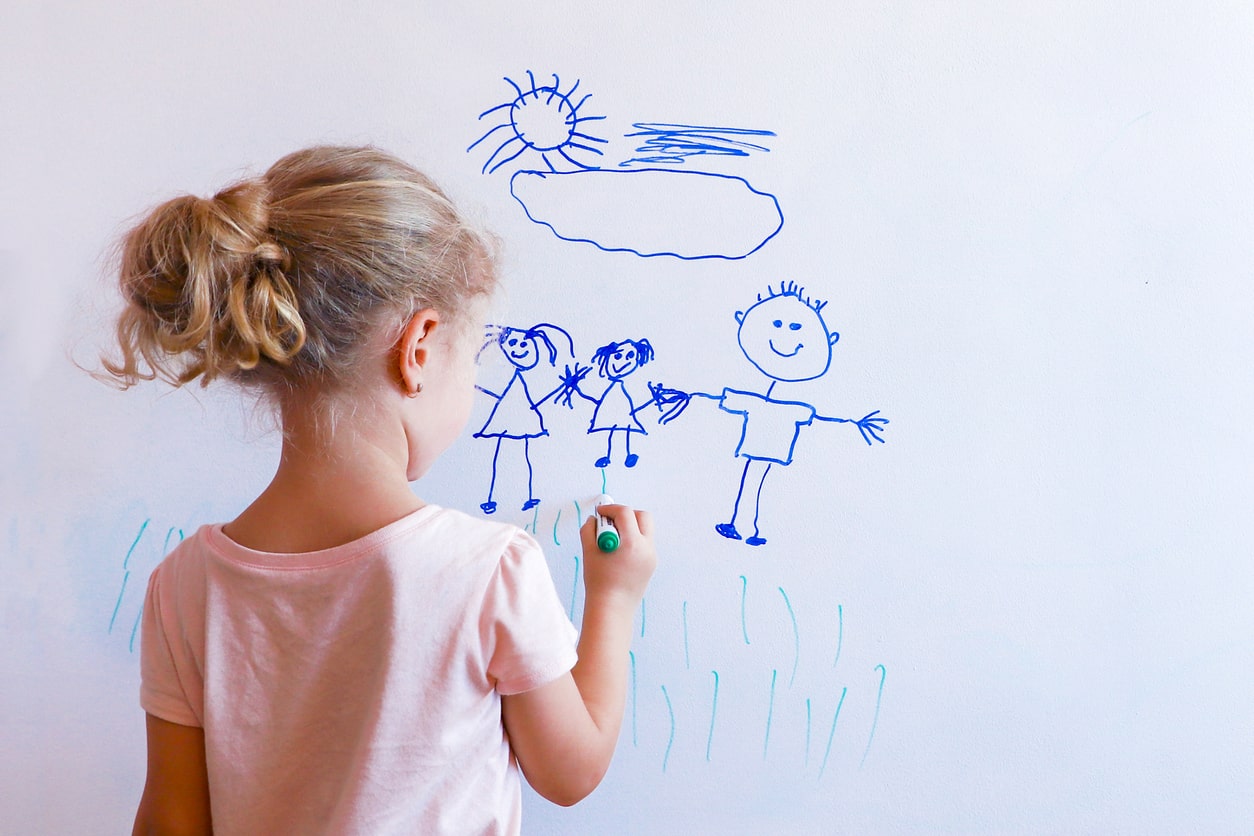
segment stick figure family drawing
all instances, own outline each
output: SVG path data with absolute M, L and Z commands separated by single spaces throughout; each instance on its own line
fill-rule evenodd
M 786 281 L 759 294 L 753 304 L 735 313 L 738 343 L 743 355 L 767 380 L 761 391 L 724 388 L 717 391 L 684 391 L 648 381 L 648 398 L 634 394 L 627 380 L 655 359 L 655 350 L 647 339 L 622 339 L 597 347 L 587 364 L 579 363 L 570 333 L 554 324 L 541 323 L 528 327 L 492 326 L 481 354 L 495 345 L 512 368 L 510 379 L 499 392 L 480 386 L 479 390 L 494 401 L 488 416 L 474 438 L 496 439 L 487 497 L 480 507 L 487 515 L 495 512 L 499 460 L 503 446 L 521 444 L 527 483 L 523 511 L 541 503 L 534 490 L 530 441 L 549 435 L 543 411 L 554 408 L 574 409 L 579 401 L 592 405 L 586 434 L 603 434 L 606 452 L 592 463 L 599 469 L 618 463 L 633 469 L 640 461 L 640 453 L 633 451 L 633 436 L 649 435 L 640 414 L 649 413 L 658 427 L 678 418 L 695 399 L 714 401 L 720 410 L 738 418 L 741 432 L 733 457 L 744 460 L 729 520 L 713 526 L 720 536 L 755 546 L 766 544 L 761 527 L 761 497 L 770 472 L 792 465 L 800 430 L 817 422 L 854 424 L 867 444 L 884 441 L 881 435 L 888 421 L 877 410 L 857 419 L 821 414 L 813 404 L 774 397 L 776 384 L 814 380 L 828 372 L 839 333 L 828 327 L 822 313 L 826 303 L 806 296 L 803 287 Z M 559 356 L 564 370 L 557 373 Z

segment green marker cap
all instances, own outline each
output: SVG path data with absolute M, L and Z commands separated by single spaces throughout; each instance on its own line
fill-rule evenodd
M 620 541 L 617 533 L 612 530 L 607 530 L 600 533 L 597 539 L 597 546 L 604 552 L 613 552 L 618 546 Z

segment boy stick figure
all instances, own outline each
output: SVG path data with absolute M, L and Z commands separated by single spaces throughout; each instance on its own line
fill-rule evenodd
M 479 505 L 486 515 L 494 513 L 498 506 L 493 498 L 502 443 L 505 439 L 521 440 L 527 469 L 527 498 L 521 510 L 529 510 L 540 503 L 533 490 L 533 469 L 529 454 L 530 439 L 548 435 L 540 408 L 547 401 L 563 394 L 569 388 L 564 378 L 554 389 L 537 400 L 531 395 L 524 372 L 532 370 L 540 363 L 542 345 L 550 366 L 555 366 L 558 352 L 549 333 L 564 336 L 570 354 L 573 358 L 573 342 L 569 334 L 558 326 L 542 323 L 524 330 L 507 326 L 494 326 L 489 329 L 488 341 L 480 351 L 495 342 L 514 369 L 509 381 L 499 394 L 480 386 L 475 388 L 497 400 L 483 427 L 472 435 L 476 438 L 496 438 L 496 446 L 492 461 L 492 473 L 487 500 Z M 565 394 L 564 404 L 570 406 L 569 394 Z
M 753 499 L 752 535 L 743 541 L 756 547 L 766 542 L 759 528 L 761 493 L 767 477 L 773 467 L 791 465 L 800 428 L 818 421 L 855 424 L 867 444 L 884 441 L 879 435 L 889 420 L 878 416 L 878 409 L 858 420 L 820 415 L 812 404 L 775 399 L 771 396 L 777 383 L 813 380 L 827 373 L 839 334 L 827 327 L 821 312 L 826 303 L 804 297 L 804 289 L 789 281 L 770 289 L 745 311 L 737 312 L 738 342 L 745 357 L 771 381 L 762 393 L 724 388 L 720 395 L 696 392 L 686 396 L 671 391 L 667 402 L 675 405 L 661 420 L 671 421 L 686 407 L 689 396 L 716 400 L 723 411 L 740 416 L 743 430 L 734 455 L 745 459 L 730 521 L 715 525 L 716 532 L 729 539 L 743 539 L 737 525 L 741 518 L 746 485 L 751 487 Z

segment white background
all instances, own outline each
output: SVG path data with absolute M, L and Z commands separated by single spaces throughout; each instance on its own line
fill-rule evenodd
M 602 789 L 571 811 L 528 798 L 526 827 L 534 833 L 1239 832 L 1254 818 L 1251 519 L 1252 203 L 1254 184 L 1254 13 L 1241 3 L 726 3 L 400 3 L 15 2 L 0 27 L 0 534 L 0 832 L 113 834 L 127 830 L 144 778 L 143 728 L 130 635 L 146 573 L 173 538 L 237 513 L 268 481 L 278 445 L 263 416 L 230 391 L 108 390 L 70 363 L 94 364 L 116 308 L 107 250 L 131 217 L 179 191 L 206 194 L 304 144 L 373 142 L 416 162 L 505 240 L 503 323 L 559 322 L 571 331 L 582 362 L 606 341 L 647 337 L 658 352 L 647 378 L 690 390 L 763 384 L 737 349 L 734 315 L 768 285 L 795 280 L 829 303 L 823 314 L 842 335 L 828 375 L 789 391 L 832 415 L 886 414 L 886 444 L 867 447 L 850 426 L 805 427 L 793 466 L 774 470 L 762 498 L 769 543 L 756 549 L 717 536 L 738 479 L 736 420 L 704 402 L 637 442 L 640 466 L 606 472 L 611 493 L 656 512 L 662 562 L 640 618 L 632 699 L 619 753 Z M 506 170 L 483 176 L 479 112 L 507 100 L 527 69 L 580 81 L 602 136 L 619 137 L 637 120 L 774 130 L 768 154 L 702 165 L 739 174 L 779 198 L 786 222 L 778 237 L 745 261 L 646 259 L 561 241 L 528 221 L 508 194 Z M 517 511 L 520 471 L 505 470 L 501 518 L 534 526 L 576 619 L 574 510 L 602 487 L 586 412 L 551 411 L 552 436 L 533 445 L 540 513 Z M 415 490 L 432 501 L 474 511 L 486 490 L 491 444 L 465 437 Z

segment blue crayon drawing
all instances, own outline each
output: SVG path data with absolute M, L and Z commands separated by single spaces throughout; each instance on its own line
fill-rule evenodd
M 493 514 L 498 508 L 494 499 L 500 455 L 504 441 L 521 441 L 527 470 L 527 498 L 522 507 L 523 511 L 534 509 L 541 501 L 534 494 L 530 444 L 533 439 L 549 435 L 540 407 L 551 400 L 558 400 L 571 407 L 568 393 L 563 399 L 563 392 L 569 389 L 567 379 L 571 374 L 569 367 L 553 389 L 538 398 L 532 395 L 525 373 L 535 370 L 544 361 L 555 368 L 559 352 L 555 340 L 559 341 L 573 360 L 573 341 L 565 330 L 555 325 L 541 323 L 525 329 L 506 326 L 489 327 L 488 339 L 480 353 L 494 343 L 513 367 L 512 377 L 498 394 L 482 386 L 475 387 L 496 400 L 485 423 L 473 437 L 496 439 L 492 462 L 492 474 L 486 501 L 479 505 L 485 514 Z
M 665 415 L 663 409 L 677 393 L 658 384 L 648 383 L 650 398 L 638 403 L 624 382 L 627 377 L 654 359 L 654 349 L 647 339 L 627 339 L 600 346 L 592 357 L 590 366 L 577 366 L 573 373 L 566 377 L 567 387 L 561 395 L 568 401 L 574 394 L 595 405 L 587 433 L 604 433 L 606 438 L 606 453 L 594 461 L 595 468 L 606 468 L 613 460 L 615 436 L 623 439 L 623 465 L 628 468 L 636 467 L 640 455 L 632 451 L 632 435 L 648 435 L 637 414 L 646 407 L 655 404 L 661 417 Z M 595 366 L 599 377 L 609 382 L 598 395 L 590 395 L 582 390 L 583 381 Z
M 561 163 L 564 170 L 591 168 L 574 157 L 586 152 L 601 155 L 602 151 L 590 143 L 607 143 L 605 139 L 584 132 L 580 127 L 581 123 L 602 120 L 604 116 L 580 115 L 579 111 L 591 95 L 586 93 L 577 103 L 573 99 L 581 81 L 577 81 L 564 93 L 560 91 L 560 78 L 554 73 L 552 84 L 537 85 L 533 71 L 526 70 L 530 85 L 526 89 L 508 77 L 504 79 L 516 93 L 510 100 L 490 108 L 479 115 L 480 121 L 491 115 L 498 122 L 465 150 L 469 152 L 495 135 L 504 138 L 484 163 L 482 173 L 489 174 L 531 150 L 545 165 L 548 171 L 556 172 L 555 161 Z
M 738 261 L 758 251 L 779 233 L 783 225 L 783 213 L 775 196 L 755 188 L 744 178 L 727 174 L 654 168 L 622 170 L 600 169 L 573 172 L 517 171 L 510 179 L 510 192 L 532 222 L 547 228 L 560 240 L 591 244 L 606 252 L 623 252 L 645 257 L 669 256 L 683 260 L 725 259 Z
M 828 371 L 839 334 L 828 327 L 821 312 L 827 303 L 809 298 L 795 282 L 786 282 L 759 295 L 756 302 L 747 309 L 736 313 L 739 347 L 748 361 L 771 381 L 763 392 L 725 388 L 718 394 L 698 392 L 671 394 L 672 408 L 663 423 L 677 417 L 693 396 L 716 401 L 722 411 L 738 416 L 742 429 L 734 456 L 745 459 L 730 520 L 714 527 L 721 536 L 756 546 L 767 543 L 761 532 L 761 495 L 771 468 L 791 465 L 800 430 L 816 421 L 854 424 L 867 444 L 884 441 L 880 434 L 889 422 L 876 411 L 857 419 L 821 415 L 811 403 L 773 398 L 774 387 L 781 382 L 798 382 L 816 379 Z M 742 504 L 746 504 L 746 485 L 752 498 L 752 535 L 742 537 Z
M 619 163 L 620 168 L 638 164 L 647 165 L 682 165 L 688 158 L 708 155 L 719 156 L 746 157 L 755 151 L 770 152 L 768 147 L 744 141 L 741 137 L 775 137 L 772 131 L 726 127 L 720 127 L 641 122 L 633 124 L 634 131 L 624 134 L 627 138 L 645 137 L 644 143 L 635 149 L 638 156 Z
M 550 83 L 539 83 L 530 69 L 525 84 L 504 77 L 512 92 L 506 99 L 479 114 L 479 121 L 495 122 L 465 150 L 486 155 L 480 171 L 487 176 L 518 160 L 509 182 L 510 193 L 533 223 L 546 227 L 560 240 L 590 244 L 604 251 L 631 253 L 643 257 L 667 256 L 685 260 L 712 259 L 742 260 L 760 249 L 782 230 L 783 216 L 777 197 L 728 172 L 676 170 L 692 157 L 731 160 L 769 149 L 745 139 L 775 135 L 763 130 L 664 123 L 639 122 L 622 138 L 636 141 L 635 156 L 606 166 L 596 164 L 606 157 L 610 140 L 592 133 L 587 123 L 608 118 L 582 112 L 591 94 L 576 97 L 580 80 L 564 91 L 556 73 Z

